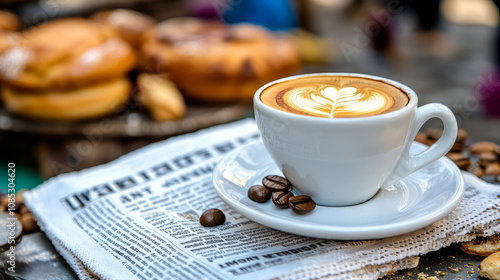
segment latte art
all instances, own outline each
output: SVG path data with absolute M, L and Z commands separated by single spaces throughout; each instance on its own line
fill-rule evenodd
M 265 89 L 260 96 L 261 101 L 268 106 L 286 112 L 304 115 L 327 118 L 348 118 L 378 115 L 400 109 L 407 105 L 409 101 L 408 95 L 401 90 L 389 84 L 380 81 L 357 77 L 329 76 L 315 76 L 311 77 L 306 77 L 290 80 L 274 84 Z
M 299 111 L 311 114 L 315 114 L 331 118 L 334 118 L 336 114 L 342 113 L 347 114 L 355 112 L 356 114 L 369 115 L 379 112 L 391 107 L 394 103 L 394 99 L 374 89 L 365 89 L 364 93 L 353 87 L 346 87 L 338 89 L 334 87 L 325 85 L 323 86 L 311 86 L 293 89 L 287 92 L 283 95 L 283 100 L 285 104 Z

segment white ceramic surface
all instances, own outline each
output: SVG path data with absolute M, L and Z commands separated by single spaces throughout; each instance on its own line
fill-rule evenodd
M 369 201 L 354 206 L 334 207 L 317 206 L 315 210 L 305 215 L 294 214 L 290 209 L 279 209 L 270 201 L 263 203 L 254 202 L 247 197 L 247 191 L 250 186 L 261 183 L 262 178 L 270 174 L 282 175 L 274 163 L 260 140 L 230 153 L 219 163 L 214 171 L 213 179 L 216 191 L 223 201 L 231 207 L 248 218 L 263 225 L 279 230 L 295 234 L 318 238 L 345 240 L 378 239 L 407 233 L 429 225 L 443 217 L 454 209 L 464 194 L 465 185 L 461 172 L 450 160 L 444 157 L 417 171 L 391 186 L 381 190 Z M 410 153 L 414 154 L 424 150 L 426 146 L 416 142 L 411 147 Z M 292 191 L 297 194 L 297 190 Z
M 344 73 L 321 73 L 293 76 L 272 82 L 260 88 L 254 96 L 254 105 L 256 122 L 262 136 L 262 140 L 271 157 L 282 172 L 300 191 L 312 197 L 319 205 L 334 206 L 354 205 L 366 201 L 375 195 L 379 189 L 394 183 L 446 154 L 455 142 L 457 131 L 457 124 L 452 111 L 442 104 L 428 104 L 417 108 L 418 99 L 414 91 L 402 84 L 388 79 L 368 75 Z M 409 104 L 399 110 L 375 116 L 348 118 L 322 118 L 289 113 L 266 106 L 260 99 L 260 93 L 271 85 L 293 79 L 320 75 L 318 76 L 351 76 L 365 78 L 383 82 L 394 86 L 407 93 L 410 99 Z M 409 146 L 420 128 L 429 118 L 440 118 L 445 126 L 442 137 L 426 151 L 417 155 L 409 155 Z

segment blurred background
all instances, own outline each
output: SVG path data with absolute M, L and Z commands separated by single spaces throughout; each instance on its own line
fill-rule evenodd
M 252 116 L 252 108 L 248 95 L 265 82 L 291 74 L 321 72 L 353 72 L 377 75 L 401 82 L 418 92 L 420 105 L 433 102 L 444 103 L 455 113 L 460 127 L 468 132 L 470 139 L 500 143 L 500 38 L 497 0 L 273 0 L 173 0 L 163 1 L 145 0 L 97 1 L 59 0 L 27 1 L 5 0 L 0 2 L 0 9 L 16 15 L 21 26 L 0 32 L 0 68 L 4 67 L 4 76 L 0 81 L 3 91 L 12 90 L 14 99 L 21 96 L 49 95 L 47 89 L 27 89 L 8 76 L 8 53 L 20 45 L 31 45 L 29 32 L 60 18 L 83 17 L 110 25 L 123 37 L 127 30 L 145 23 L 141 35 L 149 34 L 146 44 L 143 36 L 136 42 L 129 42 L 137 58 L 136 64 L 124 70 L 131 84 L 130 97 L 121 107 L 101 115 L 68 120 L 54 116 L 49 117 L 26 113 L 9 105 L 12 100 L 3 96 L 0 112 L 0 164 L 2 168 L 0 180 L 7 180 L 7 163 L 14 162 L 17 168 L 17 189 L 29 189 L 55 175 L 104 163 L 152 142 L 214 125 Z M 242 23 L 251 23 L 268 29 L 252 28 L 234 28 Z M 193 17 L 200 21 L 175 21 L 170 19 Z M 431 122 L 425 127 L 440 127 L 439 122 Z M 218 48 L 227 50 L 227 57 L 217 52 Z M 188 60 L 194 57 L 198 60 L 195 67 Z M 21 33 L 22 40 L 8 39 Z M 125 16 L 112 21 L 117 12 Z M 291 46 L 297 51 L 281 52 Z M 75 90 L 62 87 L 57 92 Z M 69 33 L 61 32 L 62 41 Z M 1 47 L 2 37 L 8 47 Z M 61 48 L 61 52 L 69 52 L 68 48 Z M 95 14 L 103 10 L 109 14 Z M 236 63 L 242 67 L 231 68 Z M 193 86 L 199 83 L 202 88 Z

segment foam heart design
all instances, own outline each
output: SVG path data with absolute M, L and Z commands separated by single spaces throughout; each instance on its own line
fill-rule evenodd
M 310 114 L 333 118 L 339 114 L 354 116 L 374 114 L 392 105 L 391 100 L 384 93 L 374 90 L 367 90 L 360 92 L 354 87 L 346 87 L 338 89 L 330 86 L 325 87 L 311 86 L 298 88 L 291 90 L 284 96 L 285 102 L 294 109 Z

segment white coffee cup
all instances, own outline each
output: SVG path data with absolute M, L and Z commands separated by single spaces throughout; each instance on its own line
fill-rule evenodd
M 418 99 L 415 92 L 403 84 L 387 79 L 369 75 L 346 73 L 320 73 L 292 76 L 269 83 L 258 89 L 254 97 L 255 118 L 264 144 L 272 159 L 298 192 L 312 197 L 317 204 L 327 206 L 346 206 L 358 204 L 369 200 L 382 188 L 387 187 L 445 155 L 454 144 L 457 134 L 457 122 L 451 110 L 442 104 L 428 104 L 417 108 Z M 271 85 L 299 78 L 325 75 L 361 77 L 384 82 L 400 89 L 411 98 L 406 106 L 393 112 L 373 116 L 349 118 L 323 118 L 296 114 L 274 109 L 264 104 L 260 98 L 262 91 Z M 431 118 L 438 118 L 443 122 L 444 130 L 440 139 L 422 153 L 411 155 L 409 151 L 414 138 L 423 124 Z

